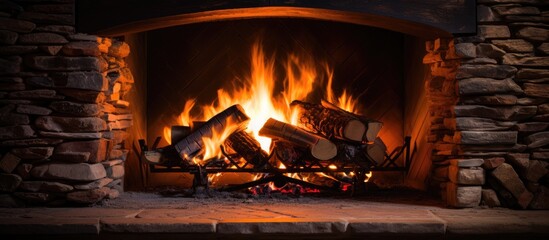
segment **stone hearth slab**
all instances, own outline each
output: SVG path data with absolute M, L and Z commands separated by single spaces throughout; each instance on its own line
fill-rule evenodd
M 106 218 L 101 220 L 101 231 L 107 232 L 124 233 L 215 233 L 216 229 L 216 221 L 203 219 L 175 218 Z
M 89 234 L 97 235 L 100 231 L 99 218 L 78 218 L 74 217 L 68 218 L 19 218 L 15 217 L 11 218 L 5 218 L 5 214 L 0 220 L 0 235 L 60 235 Z

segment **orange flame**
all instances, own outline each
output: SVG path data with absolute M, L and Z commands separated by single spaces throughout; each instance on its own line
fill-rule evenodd
M 336 97 L 332 89 L 333 71 L 327 63 L 318 64 L 310 57 L 299 56 L 295 54 L 289 54 L 285 63 L 286 75 L 285 79 L 279 79 L 275 74 L 275 56 L 266 57 L 259 40 L 252 46 L 251 57 L 250 75 L 240 79 L 241 84 L 230 89 L 218 89 L 216 101 L 208 105 L 199 106 L 201 114 L 196 116 L 190 114 L 196 103 L 195 99 L 187 100 L 178 120 L 179 125 L 189 125 L 194 121 L 205 121 L 227 108 L 235 104 L 240 104 L 250 118 L 247 131 L 253 135 L 260 143 L 264 150 L 269 151 L 271 139 L 257 135 L 259 130 L 269 118 L 297 125 L 297 112 L 292 110 L 288 105 L 294 100 L 306 100 L 313 91 L 322 91 L 326 100 L 348 111 L 356 112 L 357 100 L 344 91 L 341 96 Z M 211 139 L 203 139 L 208 147 L 204 154 L 203 159 L 207 157 L 218 156 L 218 151 L 212 148 L 219 148 L 220 141 L 226 138 L 225 134 L 233 131 L 225 131 L 216 135 L 217 140 Z M 170 127 L 166 126 L 164 130 L 164 138 L 170 145 Z M 277 93 L 275 89 L 277 83 L 282 83 L 282 91 Z

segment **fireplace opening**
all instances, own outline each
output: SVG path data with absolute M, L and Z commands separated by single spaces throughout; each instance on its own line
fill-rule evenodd
M 385 161 L 384 154 L 393 156 L 393 166 L 400 166 L 398 170 L 367 172 L 370 184 L 383 188 L 410 187 L 424 189 L 430 161 L 428 154 L 415 154 L 427 143 L 421 133 L 425 131 L 427 108 L 423 92 L 426 68 L 421 61 L 425 51 L 424 39 L 410 35 L 368 26 L 328 21 L 288 18 L 269 18 L 200 23 L 160 29 L 124 36 L 132 48 L 134 65 L 144 67 L 146 72 L 137 68 L 133 73 L 136 79 L 145 78 L 147 83 L 140 83 L 146 92 L 137 93 L 138 112 L 135 121 L 142 120 L 142 129 L 136 128 L 138 133 L 131 134 L 145 140 L 149 147 L 160 137 L 159 148 L 177 144 L 171 142 L 172 126 L 201 124 L 195 121 L 207 121 L 216 114 L 235 104 L 243 105 L 251 120 L 248 129 L 259 130 L 269 117 L 291 123 L 290 101 L 297 100 L 313 103 L 330 102 L 345 110 L 382 124 L 378 136 L 382 144 L 381 161 Z M 148 165 L 140 166 L 137 162 L 127 174 L 126 186 L 130 189 L 164 186 L 176 186 L 190 188 L 196 180 L 194 175 L 175 171 L 156 173 Z M 261 177 L 257 174 L 215 172 L 208 175 L 215 188 L 245 183 Z M 363 148 L 374 145 L 375 138 L 364 142 Z M 268 143 L 261 146 L 268 155 L 271 151 Z M 342 172 L 348 179 L 352 179 L 353 171 Z M 331 176 L 316 176 L 333 181 L 338 179 Z M 304 173 L 292 176 L 301 179 L 310 173 Z M 281 163 L 271 163 L 275 167 L 284 168 Z M 264 113 L 275 105 L 275 112 Z M 333 163 L 323 167 L 337 168 Z M 270 85 L 265 89 L 260 88 L 265 85 Z M 286 116 L 276 115 L 285 112 Z

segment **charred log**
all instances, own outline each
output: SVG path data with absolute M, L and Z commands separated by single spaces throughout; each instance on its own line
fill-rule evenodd
M 268 153 L 261 149 L 260 143 L 251 135 L 244 131 L 239 131 L 230 135 L 225 142 L 225 146 L 233 150 L 240 156 L 248 162 L 256 167 L 260 167 L 266 164 L 269 157 Z
M 182 140 L 178 142 L 174 146 L 182 159 L 187 160 L 191 158 L 201 151 L 204 145 L 202 138 L 212 137 L 214 132 L 220 133 L 229 126 L 234 124 L 237 126 L 234 131 L 242 130 L 249 120 L 249 117 L 244 112 L 243 108 L 238 104 L 230 107 L 213 117 Z

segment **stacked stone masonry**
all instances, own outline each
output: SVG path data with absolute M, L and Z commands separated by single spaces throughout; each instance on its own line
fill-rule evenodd
M 132 116 L 129 110 L 129 102 L 124 100 L 134 81 L 124 59 L 130 52 L 129 46 L 122 41 L 90 35 L 74 33 L 74 0 L 59 0 L 37 1 L 22 0 L 18 1 L 3 1 L 0 5 L 0 206 L 45 205 L 92 204 L 107 198 L 116 198 L 123 189 L 124 165 L 128 152 L 125 140 L 127 136 L 126 129 L 132 125 Z
M 432 186 L 438 187 L 450 207 L 474 207 L 480 204 L 492 207 L 500 206 L 524 209 L 549 209 L 549 10 L 548 1 L 526 0 L 477 0 L 478 35 L 451 39 L 439 39 L 426 42 L 427 53 L 423 62 L 431 67 L 431 74 L 425 82 L 430 101 L 431 130 L 429 140 L 434 146 L 433 159 Z

